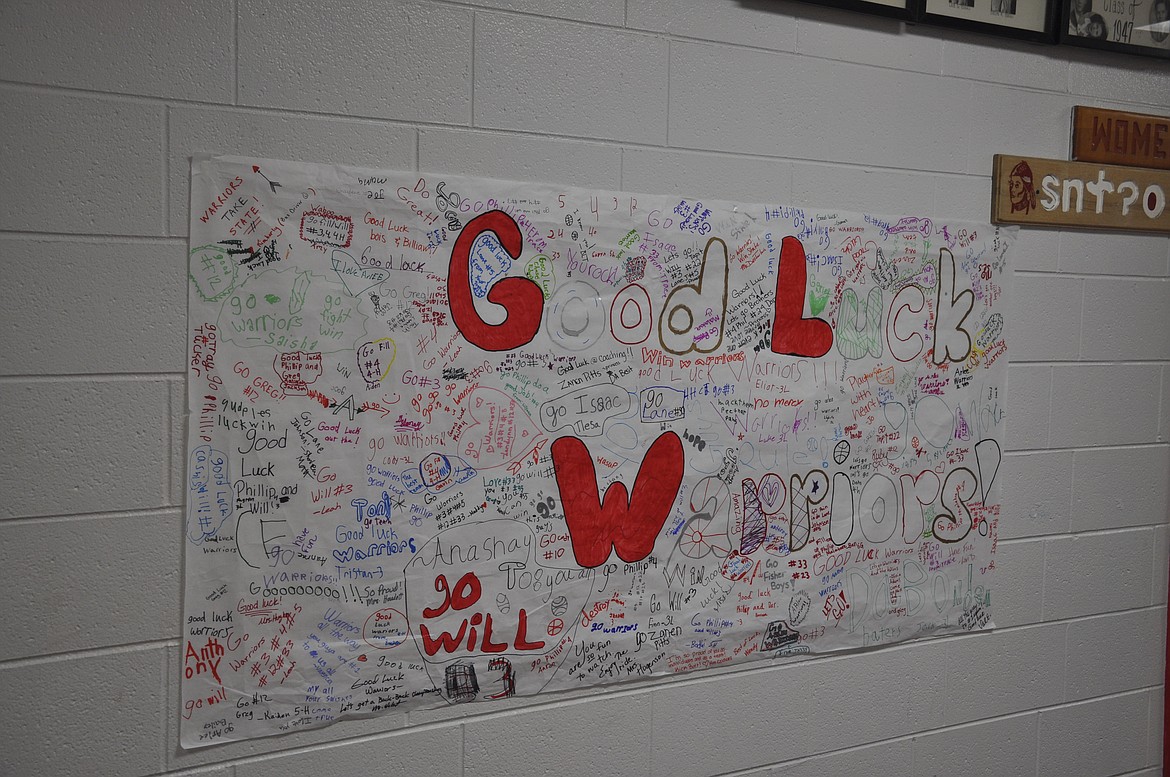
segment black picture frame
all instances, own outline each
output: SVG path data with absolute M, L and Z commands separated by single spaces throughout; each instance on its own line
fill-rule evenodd
M 970 31 L 1045 44 L 1056 44 L 1058 39 L 1058 19 L 1061 7 L 1061 0 L 916 0 L 918 14 L 917 21 L 924 24 Z
M 911 22 L 916 21 L 918 11 L 917 6 L 920 0 L 804 0 L 804 2 L 814 5 L 841 9 L 875 15 Z
M 1060 41 L 1063 44 L 1151 57 L 1170 59 L 1170 0 L 1062 0 L 1059 19 Z

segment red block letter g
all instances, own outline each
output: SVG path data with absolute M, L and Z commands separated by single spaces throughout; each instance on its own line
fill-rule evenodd
M 487 300 L 505 308 L 507 312 L 505 320 L 497 325 L 488 324 L 479 315 L 474 306 L 470 282 L 470 254 L 477 238 L 484 232 L 493 232 L 503 248 L 513 260 L 518 259 L 524 243 L 519 228 L 513 219 L 503 211 L 493 210 L 476 217 L 461 230 L 453 248 L 448 273 L 448 297 L 453 322 L 468 342 L 486 351 L 505 351 L 518 348 L 532 341 L 539 327 L 543 312 L 543 295 L 538 284 L 525 278 L 511 277 L 501 279 L 494 283 L 487 294 Z

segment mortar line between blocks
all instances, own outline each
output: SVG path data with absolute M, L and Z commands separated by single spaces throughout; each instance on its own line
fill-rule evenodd
M 239 23 L 240 15 L 239 0 L 234 0 L 233 6 L 233 105 L 239 105 L 240 86 L 239 65 Z
M 157 372 L 123 373 L 112 372 L 106 373 L 35 374 L 21 375 L 0 375 L 0 384 L 11 383 L 83 382 L 106 382 L 127 381 L 150 382 L 164 381 L 168 382 L 182 380 L 184 376 L 180 373 Z
M 665 139 L 664 146 L 670 148 L 670 130 L 672 110 L 671 92 L 673 49 L 673 40 L 667 36 L 667 59 L 666 76 L 667 80 L 666 89 L 666 94 Z
M 163 110 L 161 143 L 162 151 L 161 180 L 162 204 L 161 227 L 164 234 L 169 234 L 171 230 L 170 217 L 170 193 L 169 189 L 170 169 L 169 137 L 170 119 L 170 105 L 166 105 Z
M 1039 773 L 1040 766 L 1041 750 L 1040 721 L 1040 714 L 1036 712 L 1036 739 L 1034 745 L 1035 751 L 1033 777 L 1042 777 Z M 1066 657 L 1067 655 L 1067 635 L 1066 637 Z
M 1049 365 L 1048 372 L 1049 370 L 1048 403 L 1048 416 L 1046 420 L 1045 437 L 1045 447 L 1051 444 L 1051 433 L 1053 417 L 1053 403 L 1055 376 L 1055 368 Z
M 1139 448 L 1150 448 L 1163 447 L 1167 445 L 1167 441 L 1151 441 L 1147 442 L 1123 443 L 1115 443 L 1080 446 L 1057 446 L 1042 448 L 1019 448 L 1005 449 L 1004 455 L 1018 455 L 1048 453 L 1060 453 L 1134 449 Z
M 29 230 L 8 229 L 0 231 L 0 239 L 19 239 L 86 243 L 93 244 L 112 243 L 116 242 L 142 244 L 172 244 L 181 245 L 186 243 L 188 238 L 184 236 L 160 235 L 155 236 L 147 235 L 89 234 L 81 233 L 58 233 Z
M 63 522 L 81 520 L 118 520 L 149 517 L 156 517 L 169 513 L 180 513 L 182 505 L 169 505 L 165 506 L 128 510 L 27 516 L 20 516 L 8 518 L 0 518 L 0 529 L 9 525 L 15 525 Z
M 467 730 L 466 721 L 459 722 L 461 746 L 460 775 L 465 777 L 466 773 L 467 759 Z
M 1163 359 L 1103 361 L 1099 360 L 1081 360 L 1019 361 L 1011 361 L 1009 356 L 1009 364 L 1017 366 L 1082 367 L 1108 367 L 1154 365 L 1167 365 L 1167 361 Z
M 54 653 L 0 660 L 0 670 L 16 669 L 43 664 L 54 663 L 94 657 L 106 656 L 160 649 L 173 648 L 179 647 L 179 638 L 166 638 L 91 648 L 82 648 Z
M 475 67 L 478 11 L 472 9 L 471 30 L 471 38 L 469 72 L 469 119 L 468 124 L 471 128 L 476 126 L 475 100 L 476 92 Z
M 1078 335 L 1078 355 L 1083 356 L 1085 352 L 1084 330 L 1085 322 L 1085 304 L 1088 284 L 1082 278 L 1081 287 L 1081 298 L 1079 312 Z
M 175 452 L 178 441 L 174 439 L 175 415 L 175 410 L 174 386 L 168 386 L 167 395 L 167 406 L 168 410 L 166 419 L 168 447 L 168 461 L 166 493 L 168 502 L 174 503 L 176 499 L 174 491 L 174 473 L 177 465 Z
M 160 652 L 159 660 L 161 664 L 160 671 L 160 681 L 158 705 L 161 719 L 164 723 L 161 727 L 161 732 L 158 756 L 160 760 L 160 774 L 165 774 L 168 770 L 167 756 L 169 741 L 169 723 L 168 698 L 169 652 L 164 650 Z
M 1170 378 L 1170 367 L 1164 365 L 1161 372 L 1161 378 L 1159 402 L 1159 414 L 1157 431 L 1157 435 L 1158 442 L 1170 442 L 1166 440 L 1161 440 L 1161 430 L 1168 420 L 1166 416 L 1170 398 L 1168 395 L 1168 378 Z

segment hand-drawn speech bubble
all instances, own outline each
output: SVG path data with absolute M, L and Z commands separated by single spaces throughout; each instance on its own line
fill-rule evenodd
M 997 312 L 991 314 L 983 328 L 978 335 L 977 342 L 978 347 L 986 349 L 1000 336 L 1003 330 L 1003 315 Z
M 334 246 L 342 248 L 350 246 L 354 229 L 352 218 L 334 213 L 322 207 L 317 207 L 302 215 L 300 226 L 300 236 L 302 240 L 315 244 L 320 244 Z
M 192 450 L 190 458 L 187 533 L 188 539 L 197 545 L 214 536 L 233 512 L 233 497 L 228 459 L 222 452 L 203 444 Z
M 354 349 L 366 336 L 366 315 L 361 312 L 362 299 L 349 296 L 342 285 L 318 274 L 294 269 L 268 269 L 246 280 L 223 299 L 217 324 L 224 338 L 242 347 L 268 347 L 280 352 L 304 351 L 330 353 Z
M 904 217 L 895 224 L 891 226 L 887 230 L 889 234 L 910 233 L 919 233 L 924 237 L 929 238 L 933 232 L 933 224 L 930 218 Z
M 203 300 L 208 302 L 220 300 L 235 288 L 237 276 L 237 265 L 221 246 L 206 245 L 192 249 L 190 253 L 189 276 L 197 292 Z
M 538 558 L 538 542 L 530 527 L 518 520 L 504 519 L 467 523 L 440 533 L 420 547 L 405 569 L 407 615 L 413 641 L 435 686 L 448 689 L 449 701 L 471 700 L 466 694 L 494 694 L 492 663 L 510 657 L 515 664 L 540 660 L 545 670 L 517 673 L 515 692 L 524 694 L 540 690 L 572 651 L 564 648 L 573 642 L 582 621 L 582 613 L 595 587 L 595 572 Z M 453 672 L 465 679 L 477 678 L 474 683 L 446 682 Z M 502 595 L 509 604 L 506 610 L 498 606 Z
M 605 420 L 627 414 L 632 406 L 632 396 L 626 389 L 614 384 L 602 384 L 584 388 L 547 401 L 540 406 L 539 414 L 541 426 L 551 434 L 568 425 L 580 436 L 597 436 L 603 433 Z
M 543 295 L 546 300 L 550 298 L 556 285 L 552 261 L 547 255 L 539 254 L 529 261 L 525 267 L 525 276 L 537 284 L 541 289 Z
M 468 397 L 467 402 L 473 422 L 464 432 L 460 441 L 464 452 L 481 470 L 488 469 L 513 461 L 529 452 L 543 436 L 523 406 L 513 398 L 495 388 L 479 387 Z
M 410 493 L 417 494 L 425 490 L 433 494 L 442 493 L 453 486 L 461 484 L 476 476 L 477 471 L 461 457 L 432 452 L 421 459 L 417 468 L 402 471 L 399 475 L 400 480 Z
M 396 342 L 391 338 L 381 338 L 362 344 L 357 350 L 356 356 L 359 370 L 368 385 L 374 386 L 380 383 L 387 375 L 396 358 Z
M 379 650 L 388 650 L 397 647 L 409 639 L 409 626 L 406 616 L 395 608 L 384 608 L 376 611 L 367 618 L 363 626 L 363 638 L 366 643 Z
M 645 423 L 655 423 L 675 420 L 685 417 L 684 392 L 670 387 L 660 386 L 654 386 L 641 389 L 639 396 L 639 402 L 640 420 Z
M 288 394 L 304 394 L 309 384 L 313 383 L 322 373 L 322 354 L 318 352 L 308 353 L 300 351 L 295 351 L 290 353 L 280 353 L 274 359 L 274 370 L 281 380 L 281 388 Z
M 485 232 L 477 236 L 470 253 L 470 280 L 472 292 L 477 298 L 485 298 L 494 280 L 508 272 L 512 263 L 512 257 L 506 252 L 493 233 Z

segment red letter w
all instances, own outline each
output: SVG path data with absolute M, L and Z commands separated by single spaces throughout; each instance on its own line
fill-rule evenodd
M 682 443 L 676 433 L 666 432 L 659 436 L 647 452 L 635 478 L 632 495 L 628 497 L 626 486 L 620 482 L 613 482 L 606 491 L 604 502 L 600 501 L 594 464 L 585 443 L 574 437 L 560 437 L 551 446 L 552 461 L 577 564 L 585 568 L 593 568 L 604 564 L 613 548 L 625 563 L 635 563 L 649 556 L 680 489 L 684 466 Z

